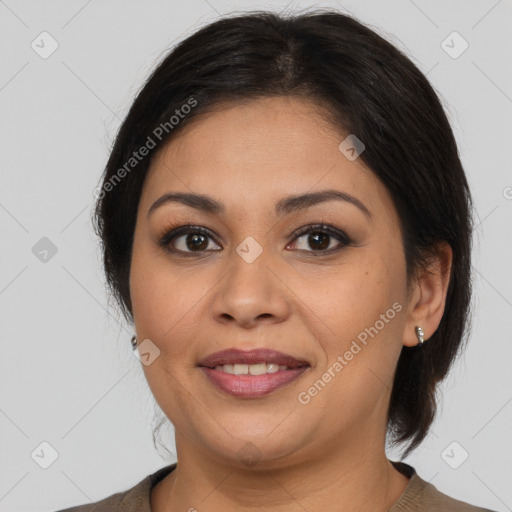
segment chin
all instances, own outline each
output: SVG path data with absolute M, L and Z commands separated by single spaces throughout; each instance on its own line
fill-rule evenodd
M 259 426 L 249 422 L 241 422 L 227 426 L 225 421 L 204 433 L 203 444 L 207 446 L 221 458 L 225 459 L 227 464 L 232 463 L 241 467 L 251 468 L 255 466 L 259 469 L 276 467 L 276 462 L 298 452 L 302 446 L 308 446 L 307 437 L 302 427 L 299 432 L 280 431 L 275 422 L 259 422 Z

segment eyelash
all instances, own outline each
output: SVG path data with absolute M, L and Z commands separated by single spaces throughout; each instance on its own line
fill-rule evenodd
M 306 234 L 315 233 L 319 233 L 329 235 L 337 240 L 342 244 L 337 247 L 326 250 L 310 251 L 298 250 L 302 252 L 314 253 L 310 256 L 315 257 L 331 254 L 340 250 L 344 247 L 353 245 L 353 241 L 342 231 L 334 227 L 334 225 L 329 223 L 320 223 L 322 224 L 308 225 L 300 228 L 293 233 L 293 241 Z M 171 248 L 170 244 L 174 239 L 180 235 L 189 234 L 200 234 L 208 236 L 218 245 L 220 245 L 213 234 L 209 229 L 198 226 L 193 226 L 189 224 L 176 228 L 168 228 L 160 238 L 158 244 L 166 252 L 187 257 L 192 257 L 199 255 L 203 252 L 211 252 L 206 250 L 196 251 L 183 251 Z M 212 252 L 218 252 L 221 250 L 215 250 Z

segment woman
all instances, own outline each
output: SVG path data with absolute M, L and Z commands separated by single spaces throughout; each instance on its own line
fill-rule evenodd
M 432 86 L 410 60 L 370 29 L 340 13 L 324 10 L 287 18 L 263 11 L 217 20 L 183 41 L 165 57 L 140 91 L 119 132 L 106 167 L 95 213 L 109 286 L 136 333 L 132 341 L 155 399 L 175 428 L 178 462 L 151 474 L 131 489 L 68 511 L 113 510 L 167 512 L 178 510 L 297 510 L 392 511 L 485 510 L 448 497 L 418 475 L 411 465 L 387 459 L 385 446 L 387 440 L 411 453 L 426 436 L 436 413 L 436 390 L 465 342 L 471 290 L 471 196 L 450 126 Z

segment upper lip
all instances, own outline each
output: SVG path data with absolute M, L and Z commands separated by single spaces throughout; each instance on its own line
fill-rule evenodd
M 257 349 L 246 351 L 232 348 L 210 354 L 199 362 L 198 366 L 213 368 L 218 365 L 231 364 L 245 364 L 272 363 L 287 366 L 291 368 L 297 368 L 303 366 L 310 366 L 307 361 L 298 359 L 288 354 L 270 349 Z

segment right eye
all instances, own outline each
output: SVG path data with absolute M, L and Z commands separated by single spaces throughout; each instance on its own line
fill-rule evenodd
M 190 255 L 195 252 L 200 253 L 204 251 L 212 251 L 212 249 L 208 249 L 209 245 L 209 239 L 215 241 L 215 238 L 209 230 L 202 227 L 188 225 L 166 231 L 160 239 L 159 246 L 171 253 L 176 254 Z

